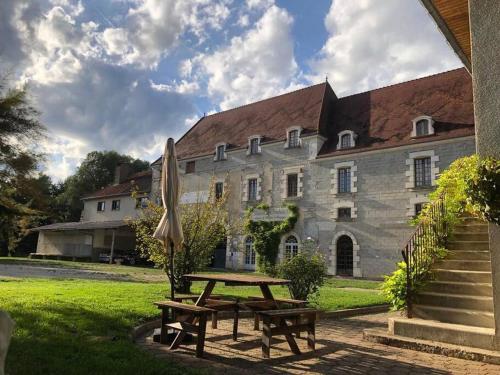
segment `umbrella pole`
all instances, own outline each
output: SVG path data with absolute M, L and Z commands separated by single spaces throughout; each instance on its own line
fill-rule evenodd
M 171 289 L 171 300 L 173 301 L 175 297 L 175 293 L 174 288 L 175 290 L 174 270 L 174 245 L 172 241 L 170 241 L 170 254 L 169 252 L 170 260 L 170 265 L 169 263 L 170 268 L 171 280 L 170 279 Z

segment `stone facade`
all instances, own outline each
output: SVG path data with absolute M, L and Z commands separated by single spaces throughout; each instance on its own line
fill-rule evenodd
M 290 149 L 284 148 L 284 142 L 262 143 L 260 155 L 248 155 L 246 149 L 228 150 L 226 160 L 214 161 L 213 155 L 180 161 L 180 167 L 183 172 L 187 161 L 195 161 L 195 173 L 181 173 L 183 197 L 195 196 L 201 192 L 206 195 L 211 179 L 224 182 L 224 188 L 230 191 L 228 206 L 231 217 L 242 217 L 247 207 L 259 203 L 265 203 L 272 207 L 282 207 L 285 202 L 294 202 L 300 209 L 299 219 L 293 231 L 299 243 L 309 238 L 314 240 L 327 259 L 329 274 L 337 274 L 337 241 L 342 234 L 351 238 L 353 247 L 353 277 L 379 278 L 394 269 L 396 262 L 401 260 L 400 251 L 412 230 L 407 221 L 414 215 L 416 203 L 426 202 L 432 189 L 414 188 L 412 158 L 430 155 L 433 186 L 437 175 L 456 159 L 474 153 L 474 137 L 464 137 L 379 150 L 359 152 L 317 159 L 317 154 L 324 140 L 318 135 L 301 137 L 301 147 Z M 247 268 L 244 263 L 245 239 L 244 235 L 229 240 L 226 263 L 227 268 Z M 336 171 L 343 166 L 351 166 L 351 193 L 339 193 L 335 186 L 337 181 Z M 283 191 L 286 173 L 298 173 L 298 197 L 287 198 Z M 247 180 L 254 177 L 258 181 L 257 202 L 248 202 Z M 336 216 L 338 207 L 350 207 L 352 220 L 344 221 Z M 284 239 L 281 245 L 279 258 L 283 259 Z

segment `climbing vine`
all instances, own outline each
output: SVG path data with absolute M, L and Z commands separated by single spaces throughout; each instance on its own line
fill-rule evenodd
M 245 233 L 252 236 L 255 250 L 258 256 L 258 266 L 260 271 L 272 276 L 277 274 L 276 262 L 281 238 L 284 234 L 292 230 L 298 219 L 298 206 L 291 204 L 286 205 L 290 214 L 286 219 L 279 221 L 252 220 L 252 214 L 255 209 L 260 209 L 269 214 L 269 205 L 261 204 L 247 209 L 244 227 Z

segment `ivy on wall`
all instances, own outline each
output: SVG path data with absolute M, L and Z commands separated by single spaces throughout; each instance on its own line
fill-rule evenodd
M 252 236 L 255 250 L 257 254 L 258 263 L 258 267 L 260 271 L 272 276 L 277 275 L 277 269 L 276 265 L 280 242 L 283 235 L 291 231 L 294 227 L 298 219 L 298 206 L 291 204 L 286 205 L 290 215 L 283 221 L 275 221 L 252 220 L 252 214 L 256 208 L 269 213 L 269 206 L 265 204 L 261 204 L 254 207 L 247 208 L 246 219 L 244 225 L 245 234 Z

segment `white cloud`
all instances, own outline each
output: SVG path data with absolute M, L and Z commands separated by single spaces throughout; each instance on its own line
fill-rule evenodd
M 185 80 L 181 80 L 178 84 L 175 80 L 172 84 L 155 84 L 151 79 L 150 81 L 151 87 L 157 91 L 174 92 L 182 94 L 190 94 L 194 93 L 199 90 L 199 86 L 197 82 L 189 82 Z
M 208 80 L 207 87 L 208 93 L 213 99 L 221 97 L 220 108 L 225 109 L 278 94 L 291 85 L 295 84 L 294 78 L 296 77 L 298 70 L 294 55 L 293 41 L 291 33 L 293 19 L 287 11 L 272 5 L 263 15 L 253 28 L 241 36 L 233 37 L 228 45 L 221 48 L 210 54 L 201 54 L 182 66 L 190 66 L 194 64 L 196 71 L 194 77 L 200 81 Z
M 162 57 L 166 55 L 176 44 L 180 36 L 186 32 L 191 32 L 201 41 L 205 40 L 207 29 L 220 30 L 224 22 L 229 16 L 230 12 L 227 6 L 228 0 L 220 0 L 216 2 L 205 0 L 138 0 L 136 8 L 131 8 L 128 13 L 126 23 L 122 28 L 109 28 L 104 31 L 102 36 L 104 48 L 108 54 L 114 56 L 118 64 L 133 64 L 143 68 L 155 68 Z
M 247 0 L 246 3 L 248 8 L 251 9 L 266 9 L 273 5 L 274 5 L 274 0 Z
M 322 81 L 327 73 L 334 90 L 341 95 L 368 90 L 385 85 L 427 75 L 462 66 L 453 53 L 420 3 L 412 0 L 387 0 L 383 2 L 375 0 L 350 1 L 346 0 L 334 0 L 325 20 L 325 24 L 329 37 L 319 54 L 311 61 L 310 65 L 313 72 L 308 78 L 314 82 Z

